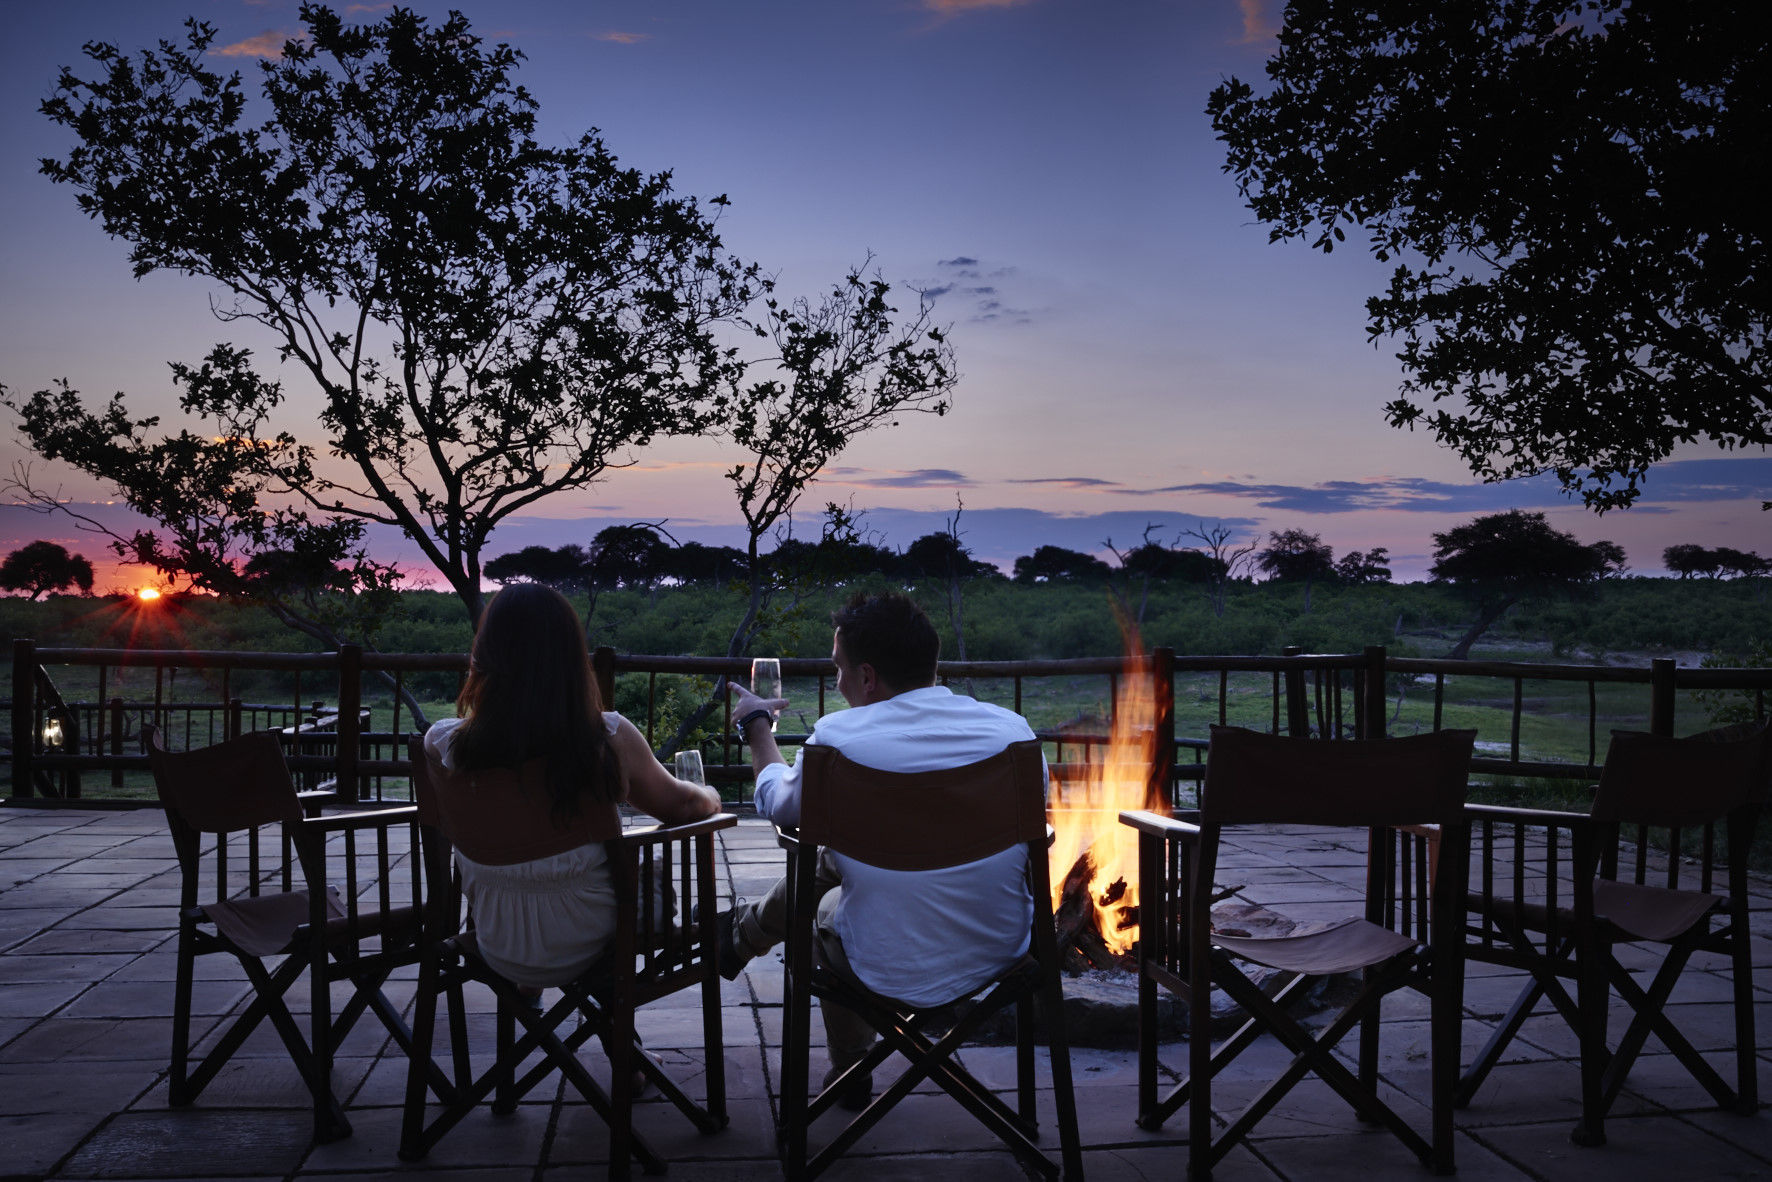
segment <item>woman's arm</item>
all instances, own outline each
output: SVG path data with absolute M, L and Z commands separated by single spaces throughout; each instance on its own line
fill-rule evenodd
M 654 756 L 644 737 L 632 723 L 623 717 L 610 741 L 620 765 L 625 785 L 627 802 L 668 825 L 696 820 L 719 813 L 721 802 L 718 792 L 711 788 L 693 785 L 675 778 Z

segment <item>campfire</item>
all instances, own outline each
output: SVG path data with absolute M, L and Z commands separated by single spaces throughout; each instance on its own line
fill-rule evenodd
M 1055 767 L 1056 782 L 1048 812 L 1056 836 L 1050 857 L 1054 873 L 1053 909 L 1059 947 L 1066 951 L 1066 970 L 1132 968 L 1138 939 L 1137 835 L 1117 819 L 1121 809 L 1144 809 L 1168 813 L 1164 768 L 1157 767 L 1157 702 L 1150 668 L 1135 631 L 1128 630 L 1129 668 L 1118 680 L 1107 744 L 1086 744 L 1084 762 Z

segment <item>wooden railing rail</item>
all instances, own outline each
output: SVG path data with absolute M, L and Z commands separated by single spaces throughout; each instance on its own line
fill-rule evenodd
M 14 801 L 49 794 L 80 800 L 81 772 L 103 772 L 114 789 L 146 769 L 137 741 L 142 723 L 155 721 L 180 745 L 197 746 L 249 730 L 286 730 L 291 768 L 305 781 L 331 781 L 344 801 L 382 798 L 384 778 L 397 794 L 406 791 L 406 740 L 419 729 L 397 692 L 414 674 L 465 674 L 466 655 L 377 653 L 348 645 L 330 654 L 38 647 L 28 639 L 13 644 L 10 786 Z M 1479 754 L 1473 771 L 1525 777 L 1594 777 L 1611 720 L 1600 709 L 1598 689 L 1610 685 L 1642 685 L 1647 691 L 1647 729 L 1674 734 L 1678 694 L 1694 690 L 1748 691 L 1757 717 L 1765 717 L 1772 692 L 1772 669 L 1694 669 L 1658 659 L 1647 668 L 1399 658 L 1373 646 L 1360 653 L 1184 656 L 1160 648 L 1142 658 L 1156 689 L 1157 716 L 1153 787 L 1174 794 L 1203 775 L 1204 734 L 1176 734 L 1176 686 L 1186 683 L 1195 720 L 1204 704 L 1211 719 L 1333 739 L 1385 733 L 1390 695 L 1431 683 L 1433 730 L 1443 726 L 1449 679 L 1483 678 L 1512 692 L 1507 755 Z M 749 658 L 621 654 L 602 647 L 592 654 L 593 669 L 608 702 L 621 678 L 633 713 L 655 749 L 674 737 L 660 732 L 657 704 L 662 677 L 748 678 Z M 1140 663 L 1118 656 L 1056 660 L 943 662 L 939 678 L 1027 714 L 1029 684 L 1052 678 L 1103 677 L 1109 700 Z M 1521 736 L 1530 683 L 1585 683 L 1588 688 L 1586 761 L 1581 763 L 1526 758 Z M 784 720 L 777 738 L 787 744 L 803 741 L 808 724 L 834 705 L 835 670 L 828 658 L 783 658 L 783 673 L 807 708 Z M 714 713 L 705 745 L 710 781 L 724 785 L 746 784 L 750 775 L 745 753 L 731 735 L 730 705 L 722 702 Z M 1071 768 L 1109 738 L 1105 724 L 1079 718 L 1041 728 L 1055 766 Z M 62 701 L 45 669 L 81 665 L 96 670 L 97 701 Z M 289 694 L 282 702 L 247 702 L 234 692 L 235 680 L 247 672 L 289 674 Z M 121 669 L 152 668 L 153 693 L 124 698 Z M 199 670 L 208 682 L 198 701 L 179 691 L 178 677 Z M 645 718 L 631 707 L 634 678 L 645 678 Z M 62 722 L 62 743 L 51 747 L 43 731 L 52 716 Z M 373 689 L 382 726 L 370 727 L 365 688 Z M 337 719 L 323 737 L 312 732 L 321 714 Z M 1249 717 L 1251 700 L 1266 716 Z

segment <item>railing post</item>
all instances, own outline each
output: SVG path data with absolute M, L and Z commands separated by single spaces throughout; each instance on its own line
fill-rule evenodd
M 335 787 L 343 803 L 356 803 L 360 798 L 358 768 L 360 762 L 362 646 L 355 644 L 342 644 L 339 650 L 339 681 L 337 697 L 337 738 L 335 744 Z
M 33 758 L 37 740 L 34 711 L 36 662 L 34 640 L 20 638 L 14 640 L 12 658 L 12 792 L 15 799 L 31 798 L 34 794 L 33 773 Z
M 1153 713 L 1155 730 L 1151 780 L 1146 793 L 1146 808 L 1166 812 L 1173 810 L 1172 792 L 1175 781 L 1174 768 L 1176 755 L 1173 678 L 1174 674 L 1174 649 L 1159 646 L 1152 651 L 1151 670 L 1153 681 Z
M 1385 737 L 1387 697 L 1385 662 L 1387 653 L 1385 646 L 1377 645 L 1363 648 L 1365 691 L 1360 707 L 1364 714 L 1364 726 L 1355 728 L 1359 738 L 1377 739 Z
M 1288 666 L 1283 673 L 1286 701 L 1287 733 L 1294 737 L 1308 738 L 1310 734 L 1309 700 L 1302 670 L 1294 666 Z M 1287 646 L 1281 651 L 1284 657 L 1297 657 L 1304 651 L 1298 646 Z
M 236 738 L 244 733 L 244 702 L 237 696 L 230 699 L 227 703 L 224 719 L 224 736 L 228 739 Z
M 109 704 L 110 716 L 110 737 L 111 755 L 121 758 L 124 751 L 124 700 L 120 697 L 113 697 Z M 111 773 L 111 783 L 113 787 L 121 788 L 124 782 L 122 766 L 114 766 Z
M 1672 737 L 1674 731 L 1675 701 L 1675 677 L 1676 661 L 1671 658 L 1654 658 L 1651 664 L 1651 700 L 1650 729 L 1653 734 Z
M 615 710 L 615 690 L 614 679 L 616 654 L 614 648 L 609 646 L 598 646 L 591 654 L 592 668 L 603 709 L 607 711 Z

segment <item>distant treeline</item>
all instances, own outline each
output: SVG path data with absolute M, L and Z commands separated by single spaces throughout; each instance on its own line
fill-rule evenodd
M 1173 580 L 1056 580 L 1028 585 L 998 576 L 959 580 L 969 659 L 1030 659 L 1105 655 L 1121 651 L 1115 604 L 1138 615 L 1145 646 L 1169 646 L 1181 653 L 1274 653 L 1292 644 L 1316 651 L 1347 651 L 1382 643 L 1399 655 L 1443 656 L 1472 615 L 1471 603 L 1451 588 L 1431 583 L 1317 585 L 1306 611 L 1302 586 L 1288 581 L 1233 582 L 1219 616 L 1200 584 Z M 1547 659 L 1584 660 L 1624 651 L 1678 650 L 1723 655 L 1750 653 L 1772 634 L 1766 579 L 1690 580 L 1626 577 L 1605 579 L 1584 596 L 1529 600 L 1513 608 L 1486 636 L 1484 646 L 1533 648 Z M 320 647 L 249 604 L 174 595 L 148 605 L 125 597 L 0 598 L 0 616 L 8 637 L 32 637 L 39 645 L 289 651 Z M 745 599 L 737 584 L 711 582 L 602 589 L 593 603 L 582 591 L 573 598 L 589 615 L 590 640 L 632 653 L 721 653 Z M 784 655 L 817 656 L 829 652 L 828 611 L 855 589 L 903 585 L 927 607 L 951 656 L 955 649 L 947 579 L 892 580 L 872 575 L 780 597 L 755 649 Z M 400 611 L 376 640 L 382 651 L 465 652 L 471 636 L 457 600 L 444 592 L 403 592 Z

